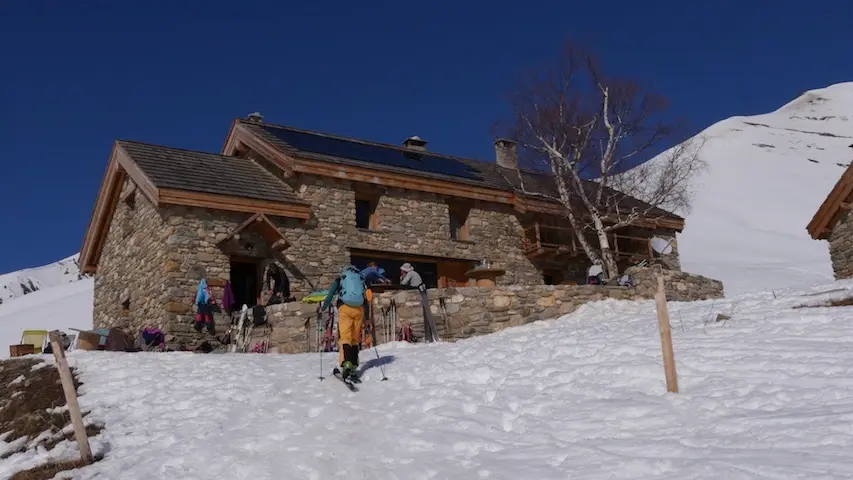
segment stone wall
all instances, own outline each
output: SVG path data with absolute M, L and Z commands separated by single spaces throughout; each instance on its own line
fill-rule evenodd
M 835 224 L 828 240 L 831 260 L 835 278 L 838 280 L 842 279 L 853 278 L 853 219 L 848 213 L 844 213 L 839 221 Z
M 724 290 L 722 282 L 706 277 L 673 270 L 662 270 L 666 295 L 668 301 L 691 301 L 723 298 Z M 642 267 L 644 268 L 632 267 L 624 271 L 634 279 L 636 294 L 642 298 L 653 298 L 657 289 L 657 278 L 653 268 Z
M 163 217 L 138 190 L 132 197 L 132 201 L 119 201 L 105 239 L 98 272 L 95 277 L 93 321 L 96 328 L 117 327 L 129 327 L 137 330 L 142 327 L 157 324 L 160 319 L 164 302 L 165 288 L 162 269 L 167 253 L 167 231 Z M 132 185 L 128 179 L 121 190 L 124 194 Z M 126 301 L 129 308 L 123 308 Z
M 657 281 L 652 268 L 636 268 L 631 272 L 637 282 L 635 288 L 588 285 L 575 286 L 517 285 L 492 288 L 475 287 L 428 289 L 430 309 L 442 339 L 451 341 L 499 331 L 505 328 L 558 317 L 572 312 L 584 303 L 606 299 L 627 300 L 654 299 Z M 271 345 L 280 352 L 289 353 L 312 351 L 317 344 L 316 304 L 295 303 L 267 307 L 273 329 Z M 421 301 L 417 291 L 407 290 L 378 293 L 374 300 L 374 317 L 380 342 L 384 341 L 383 324 L 389 321 L 393 303 L 398 325 L 405 323 L 411 326 L 416 339 L 423 339 L 423 321 Z M 685 301 L 722 298 L 724 286 L 716 280 L 675 271 L 663 270 L 665 289 L 669 301 Z M 258 333 L 253 342 L 259 342 L 263 339 Z

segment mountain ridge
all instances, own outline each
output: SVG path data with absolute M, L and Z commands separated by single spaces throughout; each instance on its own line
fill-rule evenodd
M 36 267 L 28 268 L 0 275 L 0 305 L 37 291 L 77 281 L 83 278 L 79 269 L 79 253 L 73 255 L 52 263 Z
M 834 280 L 827 244 L 810 238 L 805 227 L 853 158 L 853 151 L 849 148 L 853 140 L 853 81 L 807 91 L 772 112 L 746 116 L 733 116 L 713 124 L 692 138 L 705 140 L 699 155 L 709 167 L 691 180 L 693 201 L 689 212 L 675 212 L 685 217 L 685 230 L 677 237 L 683 270 L 723 280 L 727 295 L 763 290 L 803 287 Z M 670 150 L 649 161 L 660 161 Z

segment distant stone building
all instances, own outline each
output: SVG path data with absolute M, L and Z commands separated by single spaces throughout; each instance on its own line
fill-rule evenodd
M 853 163 L 847 168 L 817 211 L 807 227 L 808 232 L 813 239 L 828 241 L 833 270 L 836 279 L 842 279 L 853 278 L 853 219 L 850 214 L 853 209 Z
M 507 273 L 497 279 L 499 285 L 530 285 L 583 283 L 588 262 L 577 246 L 558 204 L 520 193 L 514 143 L 501 139 L 495 143 L 496 163 L 433 154 L 419 137 L 408 138 L 401 146 L 374 143 L 263 123 L 259 117 L 234 120 L 220 155 L 127 141 L 115 142 L 81 251 L 80 264 L 84 273 L 95 275 L 94 316 L 96 326 L 156 326 L 176 332 L 185 315 L 192 315 L 195 290 L 201 279 L 206 279 L 219 299 L 225 282 L 230 281 L 238 304 L 254 305 L 266 261 L 276 258 L 286 267 L 296 298 L 327 286 L 348 262 L 360 267 L 375 259 L 394 279 L 402 262 L 413 263 L 431 288 L 468 285 L 467 271 L 484 258 Z M 654 235 L 673 240 L 674 250 L 660 260 L 672 270 L 680 270 L 674 235 L 683 229 L 683 218 L 657 209 L 650 217 L 618 231 L 611 239 L 622 267 L 656 256 L 649 241 Z M 526 191 L 554 189 L 549 176 L 522 170 Z M 645 207 L 638 199 L 626 198 L 624 208 Z

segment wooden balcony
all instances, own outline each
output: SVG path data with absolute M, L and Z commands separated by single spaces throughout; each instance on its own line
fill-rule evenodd
M 576 256 L 583 253 L 571 228 L 546 225 L 534 223 L 524 229 L 523 249 L 525 254 L 531 259 L 537 258 L 554 259 Z M 644 259 L 653 259 L 653 253 L 650 238 L 613 234 L 609 234 L 610 245 L 618 260 L 624 260 L 630 262 L 638 262 Z M 588 239 L 593 246 L 598 246 L 598 241 L 594 238 Z
M 574 256 L 579 254 L 577 241 L 571 228 L 545 225 L 541 224 L 537 222 L 525 228 L 523 244 L 524 253 L 530 258 L 568 256 Z

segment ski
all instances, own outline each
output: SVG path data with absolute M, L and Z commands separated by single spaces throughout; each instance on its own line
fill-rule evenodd
M 349 390 L 353 392 L 358 392 L 358 387 L 351 381 L 343 378 L 340 372 L 338 371 L 334 371 L 332 375 L 346 385 Z

